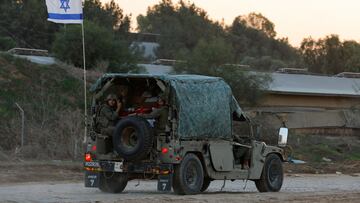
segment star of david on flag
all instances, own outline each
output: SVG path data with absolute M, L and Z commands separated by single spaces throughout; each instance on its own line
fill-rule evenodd
M 48 13 L 48 21 L 55 22 L 55 23 L 72 24 L 81 24 L 83 21 L 83 17 L 82 0 L 46 0 L 46 2 Z
M 69 2 L 71 0 L 60 0 L 61 4 L 60 8 L 64 9 L 65 12 L 67 12 L 67 9 L 70 9 Z

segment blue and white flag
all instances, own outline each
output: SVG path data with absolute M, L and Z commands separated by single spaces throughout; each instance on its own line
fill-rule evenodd
M 83 21 L 83 17 L 82 0 L 46 0 L 46 3 L 48 11 L 48 21 L 51 21 L 56 23 L 71 24 L 81 24 Z

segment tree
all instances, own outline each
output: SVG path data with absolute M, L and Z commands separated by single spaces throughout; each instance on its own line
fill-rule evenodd
M 318 73 L 331 74 L 335 74 L 346 71 L 359 71 L 360 63 L 360 44 L 355 41 L 347 41 L 341 42 L 338 35 L 331 35 L 315 40 L 310 37 L 303 40 L 301 44 L 300 49 L 305 64 L 309 69 L 309 71 Z
M 300 49 L 305 64 L 307 65 L 310 72 L 321 72 L 319 61 L 320 53 L 317 47 L 316 42 L 313 38 L 309 37 L 304 39 L 303 40 L 301 44 Z
M 49 49 L 53 40 L 54 40 L 55 32 L 58 30 L 59 26 L 53 23 L 47 22 L 47 13 L 45 3 L 45 1 L 31 0 L 11 0 L 7 1 L 3 1 L 0 5 L 0 36 L 9 37 L 13 39 L 19 47 L 24 47 L 44 49 Z
M 243 16 L 239 16 L 238 19 L 243 24 L 248 27 L 253 28 L 257 30 L 261 31 L 266 34 L 269 38 L 274 38 L 276 35 L 275 26 L 273 22 L 272 22 L 260 13 L 259 13 L 252 12 L 247 15 Z
M 214 38 L 208 41 L 204 39 L 200 39 L 198 43 L 192 51 L 192 52 L 185 56 L 186 58 L 181 59 L 188 62 L 179 64 L 180 70 L 185 70 L 194 73 L 212 75 L 216 74 L 216 68 L 217 68 L 227 63 L 231 63 L 233 60 L 232 48 L 230 44 L 226 42 L 223 38 Z
M 127 15 L 124 14 L 123 11 L 118 4 L 116 4 L 114 0 L 112 0 L 104 5 L 102 4 L 100 0 L 86 0 L 85 3 L 84 8 L 84 12 L 86 20 L 91 21 L 97 24 L 97 25 L 109 28 L 121 33 L 122 34 L 124 34 L 128 32 L 130 28 L 130 22 L 131 16 Z
M 224 78 L 226 82 L 230 85 L 236 98 L 243 104 L 252 105 L 256 104 L 261 98 L 263 91 L 267 86 L 270 81 L 270 76 L 263 74 L 257 75 L 243 70 L 231 64 L 230 63 L 234 60 L 232 46 L 222 38 L 214 38 L 208 41 L 201 39 L 191 53 L 188 53 L 187 58 L 183 58 L 185 62 L 177 64 L 175 71 L 179 73 L 184 72 L 194 74 L 201 74 L 220 77 Z
M 131 64 L 135 64 L 136 58 L 131 53 L 126 42 L 116 39 L 114 33 L 110 30 L 99 26 L 89 21 L 85 21 L 84 24 L 85 36 L 86 60 L 88 68 L 94 68 L 98 61 L 108 61 L 109 63 L 108 71 L 117 71 L 128 72 L 129 67 L 137 69 Z M 53 45 L 53 51 L 58 58 L 66 62 L 71 63 L 78 67 L 82 67 L 83 63 L 81 49 L 82 51 L 81 29 L 80 25 L 70 25 L 65 28 L 62 28 L 56 36 L 56 39 Z
M 345 41 L 343 42 L 344 56 L 346 61 L 344 65 L 346 67 L 344 67 L 346 71 L 355 72 L 360 72 L 360 44 L 355 41 Z
M 231 26 L 227 28 L 228 35 L 227 37 L 233 46 L 236 62 L 237 63 L 248 65 L 257 70 L 273 71 L 279 68 L 290 66 L 296 66 L 299 62 L 300 58 L 295 48 L 292 47 L 288 42 L 287 38 L 275 39 L 276 33 L 272 22 L 267 19 L 260 14 L 252 13 L 246 16 L 239 16 L 235 18 Z
M 160 34 L 159 42 L 160 46 L 157 55 L 160 58 L 176 58 L 179 50 L 186 51 L 192 50 L 197 44 L 200 39 L 209 39 L 224 34 L 223 30 L 219 23 L 213 22 L 208 18 L 207 14 L 203 9 L 199 8 L 194 4 L 185 3 L 183 0 L 176 4 L 173 4 L 171 0 L 162 0 L 160 3 L 148 8 L 146 16 L 141 15 L 137 17 L 138 25 L 138 30 L 141 32 L 147 32 Z

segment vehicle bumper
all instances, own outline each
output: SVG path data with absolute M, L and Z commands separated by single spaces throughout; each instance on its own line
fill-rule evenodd
M 173 164 L 165 164 L 143 163 L 131 163 L 120 161 L 92 161 L 90 162 L 84 162 L 85 176 L 85 187 L 99 187 L 101 175 L 101 172 L 125 173 L 142 175 L 144 176 L 136 176 L 139 177 L 143 177 L 139 179 L 146 179 L 153 178 L 157 177 L 158 181 L 158 191 L 171 191 L 173 168 Z

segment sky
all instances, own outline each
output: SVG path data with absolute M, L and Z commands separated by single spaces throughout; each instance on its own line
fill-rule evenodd
M 194 2 L 197 6 L 206 10 L 210 18 L 219 21 L 224 20 L 227 25 L 230 25 L 235 17 L 241 15 L 245 15 L 251 12 L 260 12 L 275 24 L 275 29 L 277 33 L 277 37 L 288 37 L 290 43 L 298 48 L 303 38 L 311 36 L 316 39 L 331 34 L 338 34 L 342 40 L 353 40 L 360 41 L 360 0 L 192 0 L 189 2 Z M 120 6 L 126 14 L 132 14 L 133 27 L 136 27 L 136 17 L 140 14 L 146 14 L 147 8 L 159 2 L 159 0 L 115 0 Z M 105 3 L 111 0 L 100 0 Z

